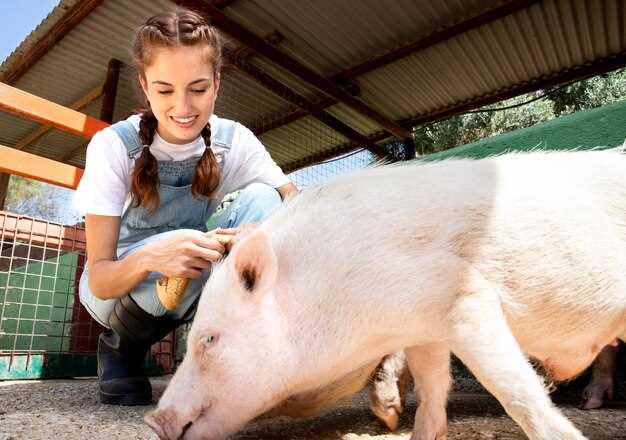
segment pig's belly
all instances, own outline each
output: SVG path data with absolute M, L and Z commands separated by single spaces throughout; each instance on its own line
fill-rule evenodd
M 541 363 L 550 379 L 557 381 L 563 381 L 571 379 L 582 373 L 593 361 L 602 349 L 607 345 L 614 342 L 620 331 L 614 326 L 609 326 L 596 333 L 583 333 L 571 332 L 567 334 L 549 336 L 531 341 L 521 338 L 517 338 L 521 348 L 527 355 Z
M 540 362 L 553 380 L 561 381 L 573 378 L 585 370 L 605 346 L 612 343 L 623 334 L 626 327 L 626 315 L 623 307 L 602 307 L 588 306 L 589 302 L 572 297 L 569 301 L 552 301 L 555 295 L 538 295 L 534 298 L 543 297 L 543 301 L 532 301 L 522 310 L 508 307 L 503 303 L 503 309 L 510 328 L 522 351 L 528 356 Z
M 540 360 L 549 379 L 556 381 L 563 381 L 573 379 L 584 371 L 593 361 L 598 354 L 600 350 L 593 346 L 576 352 L 574 351 L 570 352 L 558 351 L 551 353 L 548 357 L 544 357 Z

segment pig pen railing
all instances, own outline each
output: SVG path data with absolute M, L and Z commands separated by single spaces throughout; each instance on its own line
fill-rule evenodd
M 93 320 L 78 299 L 78 289 L 80 278 L 85 262 L 85 236 L 83 227 L 78 225 L 68 226 L 0 211 L 0 379 L 92 376 L 96 374 L 95 353 L 99 334 L 103 328 Z M 151 372 L 170 372 L 174 366 L 175 340 L 173 333 L 152 347 L 150 367 Z

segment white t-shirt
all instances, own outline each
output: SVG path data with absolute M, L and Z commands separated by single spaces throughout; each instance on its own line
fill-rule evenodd
M 142 153 L 140 151 L 134 159 L 130 159 L 121 139 L 113 129 L 107 128 L 93 135 L 87 149 L 85 172 L 75 193 L 73 203 L 76 210 L 83 214 L 90 214 L 112 216 L 121 216 L 129 203 L 132 174 L 136 158 Z M 237 122 L 231 148 L 224 156 L 220 181 L 214 197 L 219 201 L 228 193 L 241 189 L 253 182 L 264 183 L 276 188 L 289 183 L 289 179 L 275 163 L 261 143 L 252 132 Z M 158 161 L 181 161 L 195 156 L 200 157 L 205 149 L 204 139 L 200 137 L 188 144 L 172 144 L 165 141 L 156 133 L 149 149 Z M 127 119 L 138 129 L 140 119 L 137 114 Z M 210 120 L 212 124 L 216 123 L 218 117 L 213 115 Z

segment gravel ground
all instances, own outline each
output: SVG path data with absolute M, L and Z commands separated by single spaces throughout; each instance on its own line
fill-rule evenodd
M 95 379 L 57 380 L 0 382 L 0 439 L 52 439 L 56 440 L 75 439 L 156 439 L 142 419 L 143 413 L 153 407 L 117 407 L 98 404 L 96 397 L 97 383 Z M 398 432 L 390 433 L 383 428 L 368 410 L 366 393 L 360 393 L 329 412 L 307 419 L 296 419 L 281 418 L 261 420 L 250 424 L 245 430 L 234 436 L 233 440 L 276 439 L 357 440 L 362 439 L 397 440 L 409 438 L 415 406 L 415 400 L 410 398 Z M 469 440 L 488 439 L 509 440 L 525 438 L 518 427 L 511 421 L 494 398 L 483 392 L 466 387 L 463 391 L 452 392 L 448 409 L 449 421 L 449 440 Z M 576 408 L 577 396 L 558 395 L 557 401 L 567 416 L 592 440 L 626 440 L 626 401 L 615 401 L 608 410 L 582 411 Z M 167 382 L 167 378 L 152 378 L 156 393 L 160 395 Z

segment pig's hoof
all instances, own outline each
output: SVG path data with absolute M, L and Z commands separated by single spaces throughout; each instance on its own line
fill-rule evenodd
M 379 419 L 390 431 L 394 431 L 398 428 L 400 416 L 402 409 L 397 407 L 399 406 L 396 405 L 392 406 L 383 407 L 379 406 L 372 406 L 371 409 L 372 411 Z
M 427 434 L 421 433 L 418 434 L 414 432 L 411 437 L 410 440 L 447 440 L 447 428 L 446 430 L 434 434 L 434 438 L 431 434 Z
M 590 409 L 594 409 L 601 408 L 603 405 L 603 399 L 596 396 L 594 396 L 584 400 L 581 404 L 581 408 L 586 410 Z
M 380 419 L 384 424 L 390 431 L 394 431 L 398 428 L 399 422 L 399 414 L 394 410 L 390 411 L 389 411 L 384 415 L 380 415 L 378 416 Z
M 612 396 L 612 386 L 607 384 L 605 385 L 588 385 L 584 390 L 582 396 L 582 401 L 580 407 L 583 409 L 595 409 L 600 408 L 604 405 L 605 401 L 605 396 L 610 400 Z

